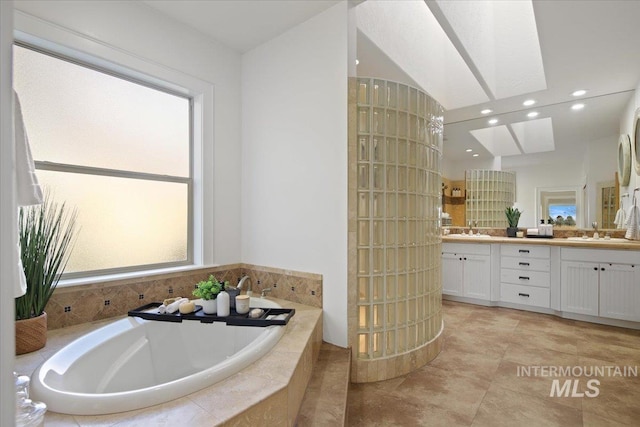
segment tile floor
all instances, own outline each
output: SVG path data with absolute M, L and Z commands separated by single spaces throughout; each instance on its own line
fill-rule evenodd
M 587 387 L 587 380 L 598 379 L 600 384 L 591 384 L 600 393 L 594 397 L 549 397 L 554 378 L 563 386 L 565 377 L 533 376 L 518 376 L 518 367 L 539 366 L 583 367 L 587 370 L 602 366 L 640 367 L 640 331 L 605 326 L 563 319 L 553 316 L 495 307 L 486 307 L 443 301 L 443 315 L 445 324 L 443 349 L 436 359 L 421 369 L 402 377 L 377 383 L 351 384 L 348 399 L 348 426 L 355 426 L 568 426 L 640 426 L 640 369 L 636 368 L 637 377 L 605 376 L 579 376 L 566 379 L 578 380 L 576 394 L 596 391 Z

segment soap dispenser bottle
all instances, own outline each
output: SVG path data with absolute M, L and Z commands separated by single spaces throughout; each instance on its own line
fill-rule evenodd
M 230 312 L 230 297 L 227 292 L 223 290 L 218 294 L 217 299 L 217 316 L 222 317 L 229 316 Z

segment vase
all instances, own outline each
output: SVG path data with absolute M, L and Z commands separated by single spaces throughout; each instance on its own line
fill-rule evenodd
M 45 311 L 39 316 L 26 319 L 17 320 L 15 323 L 15 339 L 16 355 L 26 354 L 41 349 L 46 345 L 47 333 L 47 315 Z
M 216 299 L 211 299 L 209 300 L 202 300 L 203 313 L 207 314 L 216 314 L 217 312 L 217 303 Z
M 518 229 L 517 227 L 507 227 L 506 231 L 507 235 L 507 237 L 514 237 L 514 239 L 517 235 Z

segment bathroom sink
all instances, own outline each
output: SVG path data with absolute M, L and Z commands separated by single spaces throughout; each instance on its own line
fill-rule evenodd
M 585 238 L 581 237 L 568 237 L 565 239 L 572 241 L 593 242 L 608 242 L 615 243 L 630 242 L 629 240 L 622 238 L 608 238 L 610 239 L 601 238 L 595 239 L 592 237 Z
M 463 238 L 461 237 L 468 238 L 489 238 L 492 236 L 485 234 L 475 234 L 471 235 L 467 234 L 450 234 L 447 236 L 452 237 L 458 237 Z

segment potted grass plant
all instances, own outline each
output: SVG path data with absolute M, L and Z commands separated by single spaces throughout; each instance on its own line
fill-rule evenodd
M 15 312 L 16 354 L 22 354 L 38 350 L 46 345 L 47 319 L 45 308 L 55 289 L 68 261 L 74 242 L 77 215 L 75 211 L 69 213 L 64 203 L 58 204 L 47 194 L 41 205 L 20 208 L 18 218 L 20 253 L 26 281 L 26 294 L 15 299 Z
M 522 212 L 517 208 L 507 207 L 505 212 L 509 226 L 506 230 L 507 234 L 507 237 L 516 237 L 517 235 L 519 218 L 520 218 Z

